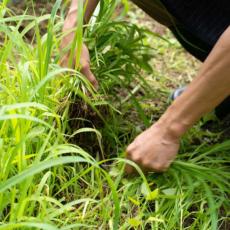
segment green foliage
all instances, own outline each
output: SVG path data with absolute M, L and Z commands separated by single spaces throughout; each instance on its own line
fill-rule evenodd
M 191 132 L 184 138 L 182 152 L 168 172 L 161 174 L 152 173 L 146 176 L 142 172 L 134 163 L 124 159 L 125 146 L 132 140 L 134 136 L 152 122 L 151 112 L 159 113 L 158 108 L 149 109 L 146 101 L 157 95 L 145 76 L 154 71 L 148 63 L 155 51 L 148 46 L 147 39 L 150 35 L 146 30 L 121 20 L 121 18 L 112 19 L 114 11 L 119 1 L 106 0 L 101 2 L 101 9 L 95 24 L 87 26 L 84 38 L 90 49 L 93 70 L 100 82 L 101 87 L 99 92 L 95 92 L 91 85 L 77 70 L 61 68 L 58 63 L 60 41 L 63 36 L 60 32 L 64 19 L 56 15 L 62 1 L 57 1 L 51 14 L 39 17 L 23 15 L 4 18 L 6 10 L 5 1 L 1 3 L 0 34 L 1 39 L 0 50 L 0 209 L 0 229 L 168 229 L 214 229 L 226 223 L 229 191 L 229 172 L 228 168 L 230 145 L 229 141 L 213 146 L 206 143 L 197 146 L 190 141 L 195 138 L 203 138 L 202 133 Z M 79 102 L 88 106 L 87 115 L 92 110 L 97 115 L 97 119 L 86 122 L 87 118 L 79 106 L 74 118 L 70 116 L 71 103 L 80 98 Z M 97 142 L 98 147 L 89 152 L 81 147 L 81 139 L 77 139 L 76 143 L 70 143 L 73 137 L 84 134 L 95 137 L 88 145 L 93 145 Z M 124 163 L 132 164 L 137 170 L 140 176 L 128 179 L 124 174 Z M 47 34 L 40 34 L 40 22 L 49 19 Z M 34 29 L 34 43 L 29 44 L 25 37 L 26 33 Z M 72 50 L 72 54 L 75 47 L 80 47 L 84 37 L 76 37 Z M 18 29 L 24 20 L 30 22 L 20 33 Z M 82 122 L 81 125 L 70 126 L 72 119 Z M 76 35 L 81 34 L 83 29 L 81 24 L 76 31 Z M 101 109 L 105 105 L 109 112 L 104 115 Z M 103 125 L 97 126 L 97 120 L 101 121 Z M 78 58 L 80 53 L 78 48 Z

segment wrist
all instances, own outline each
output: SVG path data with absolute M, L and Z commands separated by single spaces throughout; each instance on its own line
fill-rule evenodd
M 161 117 L 158 121 L 157 123 L 166 134 L 168 136 L 171 138 L 176 139 L 180 139 L 186 132 L 191 126 L 185 119 L 180 117 L 180 113 L 179 112 L 174 106 L 170 106 L 168 109 Z

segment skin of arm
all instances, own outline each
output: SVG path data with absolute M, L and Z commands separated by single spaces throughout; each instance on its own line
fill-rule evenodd
M 159 120 L 148 129 L 139 135 L 127 148 L 127 158 L 135 162 L 148 171 L 166 171 L 175 158 L 179 148 L 180 139 L 184 133 L 200 119 L 204 115 L 211 111 L 225 99 L 230 95 L 230 25 L 221 36 L 208 57 L 204 63 L 197 76 L 190 84 L 185 92 L 175 100 L 171 106 L 166 111 Z M 130 173 L 134 170 L 127 165 L 127 172 Z
M 75 34 L 73 30 L 77 25 L 78 0 L 72 0 L 71 3 L 70 8 L 66 17 L 63 28 L 63 32 L 65 35 L 62 40 L 61 43 L 61 50 L 62 50 L 71 43 L 74 39 Z M 90 67 L 90 58 L 88 49 L 84 43 L 82 49 L 81 54 L 81 58 L 80 62 L 81 66 L 81 71 L 84 76 L 89 80 L 96 90 L 98 87 L 98 83 L 93 73 L 91 72 Z M 84 3 L 86 7 L 86 10 L 84 16 L 84 22 L 86 25 L 89 21 L 99 1 L 100 0 L 85 0 Z M 69 53 L 66 53 L 61 59 L 61 65 L 64 67 L 68 67 L 69 57 Z
M 84 21 L 86 25 L 89 21 L 99 1 L 100 0 L 85 0 L 84 3 L 86 6 L 86 10 L 84 16 Z M 72 0 L 68 14 L 66 19 L 70 20 L 71 22 L 70 21 L 72 27 L 76 26 L 77 22 L 77 17 L 76 17 L 78 10 L 78 1 L 80 0 Z

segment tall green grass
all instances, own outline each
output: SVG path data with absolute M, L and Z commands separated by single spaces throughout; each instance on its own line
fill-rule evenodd
M 229 172 L 228 167 L 230 145 L 229 141 L 212 147 L 205 143 L 201 146 L 189 146 L 189 140 L 197 135 L 192 133 L 185 137 L 181 154 L 168 172 L 161 174 L 153 173 L 145 176 L 137 166 L 123 158 L 125 147 L 137 133 L 152 123 L 151 117 L 146 108 L 146 101 L 157 94 L 144 76 L 153 73 L 148 63 L 154 52 L 147 43 L 148 31 L 126 22 L 121 18 L 113 19 L 113 13 L 119 1 L 106 0 L 101 2 L 100 12 L 94 25 L 87 25 L 84 36 L 82 24 L 77 28 L 75 40 L 71 48 L 73 53 L 78 46 L 77 64 L 79 59 L 81 42 L 86 42 L 90 49 L 93 70 L 100 82 L 100 90 L 96 93 L 86 79 L 75 69 L 61 68 L 58 63 L 60 39 L 64 36 L 60 33 L 64 18 L 57 15 L 62 3 L 58 0 L 54 5 L 51 14 L 38 17 L 24 15 L 4 18 L 3 14 L 7 11 L 5 2 L 1 3 L 0 33 L 1 37 L 0 54 L 0 212 L 0 229 L 206 229 L 227 228 L 228 199 L 229 181 Z M 81 147 L 80 139 L 74 139 L 76 143 L 71 143 L 72 137 L 86 133 L 85 138 L 91 134 L 95 138 L 87 145 L 91 146 L 98 142 L 98 147 L 87 151 Z M 124 162 L 132 164 L 138 171 L 140 176 L 133 178 L 127 178 L 124 173 Z M 25 37 L 26 31 L 33 29 L 36 42 L 29 44 Z M 40 22 L 49 19 L 47 34 L 40 34 Z M 70 114 L 71 107 L 76 101 L 87 106 L 78 107 L 77 112 Z M 30 22 L 22 32 L 17 31 L 23 20 Z M 95 120 L 89 120 L 88 112 L 97 114 Z M 102 106 L 106 106 L 110 111 L 103 115 Z M 82 121 L 72 126 L 70 120 Z M 103 123 L 97 129 L 97 120 Z M 78 16 L 82 17 L 83 7 Z M 86 112 L 79 111 L 86 107 Z

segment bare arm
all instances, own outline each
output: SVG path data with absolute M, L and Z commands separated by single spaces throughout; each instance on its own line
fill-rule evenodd
M 67 23 L 71 24 L 72 27 L 76 26 L 77 21 L 76 18 L 78 17 L 76 17 L 78 10 L 78 4 L 79 0 L 72 0 L 69 11 L 68 12 L 67 16 L 66 21 L 70 21 Z M 87 23 L 88 23 L 99 1 L 100 0 L 84 0 L 84 4 L 86 5 L 86 10 L 84 16 L 84 22 Z
M 62 50 L 71 43 L 74 39 L 75 34 L 72 30 L 77 26 L 77 22 L 78 4 L 79 0 L 72 0 L 69 11 L 68 11 L 64 24 L 63 28 L 63 32 L 65 35 L 62 40 L 61 44 L 61 48 Z M 83 45 L 81 53 L 81 58 L 80 62 L 81 64 L 81 71 L 92 84 L 95 88 L 98 88 L 98 83 L 93 73 L 91 72 L 90 67 L 90 60 L 89 53 L 87 47 Z M 84 16 L 84 24 L 88 23 L 99 1 L 100 0 L 85 0 L 84 3 L 86 7 L 86 10 Z M 68 67 L 69 59 L 69 53 L 65 54 L 64 54 L 61 60 L 61 65 L 65 67 Z
M 205 114 L 212 110 L 226 98 L 230 95 L 230 25 L 220 38 L 207 59 L 204 63 L 196 78 L 194 80 L 189 86 L 187 90 L 169 107 L 162 119 L 169 122 L 169 127 L 178 132 L 179 135 L 181 135 Z
M 174 159 L 178 151 L 181 136 L 197 121 L 205 114 L 212 110 L 226 98 L 230 95 L 230 25 L 219 39 L 209 56 L 204 63 L 196 78 L 192 82 L 184 93 L 179 97 L 174 102 L 154 125 L 137 137 L 129 146 L 127 150 L 127 154 L 128 158 L 134 161 L 144 168 L 150 171 L 163 171 L 167 169 Z M 131 168 L 127 167 L 127 171 L 132 172 Z

